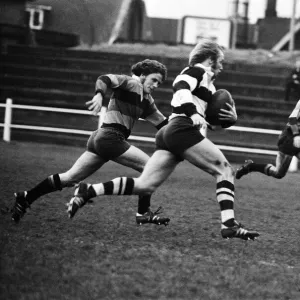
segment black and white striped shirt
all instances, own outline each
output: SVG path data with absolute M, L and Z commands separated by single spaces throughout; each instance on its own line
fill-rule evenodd
M 205 117 L 205 113 L 207 105 L 216 89 L 213 83 L 213 79 L 214 73 L 212 72 L 210 67 L 206 67 L 201 64 L 197 64 L 194 66 L 185 68 L 176 78 L 173 83 L 173 88 L 174 94 L 171 103 L 172 109 L 172 113 L 169 119 L 171 119 L 177 116 L 187 116 L 189 117 L 194 114 L 198 112 L 201 116 Z

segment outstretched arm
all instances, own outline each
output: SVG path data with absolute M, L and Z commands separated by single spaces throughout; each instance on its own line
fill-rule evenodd
M 167 118 L 158 110 L 152 114 L 147 117 L 146 120 L 153 124 L 158 130 L 164 126 L 168 123 L 168 118 Z
M 150 95 L 150 101 L 148 106 L 144 111 L 141 117 L 141 118 L 146 120 L 153 124 L 158 130 L 162 127 L 168 123 L 168 118 L 167 118 L 160 112 L 156 106 L 152 97 Z
M 128 81 L 126 77 L 127 76 L 121 75 L 107 74 L 109 75 L 103 75 L 99 76 L 96 82 L 95 87 L 95 94 L 92 100 L 86 102 L 88 109 L 92 111 L 94 115 L 98 115 L 96 114 L 100 112 L 102 106 L 103 100 L 108 88 L 114 89 L 115 88 L 122 87 L 126 87 Z

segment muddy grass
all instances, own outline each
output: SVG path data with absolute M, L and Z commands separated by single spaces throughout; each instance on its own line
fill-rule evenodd
M 220 235 L 219 209 L 215 199 L 215 184 L 213 178 L 186 163 L 182 163 L 168 180 L 155 194 L 152 201 L 153 209 L 162 204 L 166 213 L 172 218 L 168 227 L 151 225 L 139 227 L 135 223 L 136 197 L 105 197 L 96 199 L 93 203 L 82 208 L 73 220 L 68 220 L 64 205 L 71 197 L 73 190 L 68 189 L 45 196 L 35 203 L 19 224 L 12 223 L 9 214 L 4 213 L 6 207 L 11 206 L 13 192 L 29 188 L 50 174 L 66 170 L 82 152 L 82 148 L 55 146 L 32 143 L 14 142 L 8 144 L 0 142 L 1 190 L 0 204 L 2 211 L 0 218 L 0 299 L 7 299 L 160 299 L 202 299 L 206 300 L 253 299 L 300 299 L 299 228 L 300 207 L 299 196 L 299 173 L 290 173 L 281 181 L 254 174 L 236 182 L 236 217 L 244 224 L 260 231 L 261 237 L 255 242 L 246 242 L 239 240 L 223 240 Z M 120 175 L 137 176 L 136 172 L 109 162 L 103 169 L 89 178 L 90 183 L 110 179 Z

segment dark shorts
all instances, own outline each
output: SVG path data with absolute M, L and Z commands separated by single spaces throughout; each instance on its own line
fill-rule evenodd
M 130 148 L 130 144 L 127 141 L 124 135 L 119 131 L 115 129 L 111 128 L 100 128 L 92 133 L 87 143 L 87 150 L 98 155 L 107 161 L 112 160 L 118 157 L 124 153 Z
M 195 126 L 194 127 L 191 119 L 186 117 L 176 117 L 171 119 L 167 125 L 163 127 L 157 132 L 156 137 L 156 150 L 167 150 L 176 155 L 178 159 L 183 160 L 182 155 L 186 150 L 202 141 L 205 138 Z
M 285 154 L 293 156 L 297 155 L 300 151 L 300 149 L 293 146 L 293 135 L 291 130 L 290 127 L 287 126 L 281 133 L 278 139 L 278 143 L 277 143 L 279 151 Z

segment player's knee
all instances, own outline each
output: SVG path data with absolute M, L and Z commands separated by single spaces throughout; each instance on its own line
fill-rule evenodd
M 148 181 L 146 180 L 136 179 L 135 182 L 135 190 L 140 194 L 146 195 L 150 195 L 155 191 L 157 187 L 156 187 Z
M 215 162 L 215 166 L 216 174 L 214 175 L 219 175 L 227 177 L 233 177 L 234 175 L 234 170 L 233 168 L 227 160 L 221 161 L 220 162 L 219 160 Z

